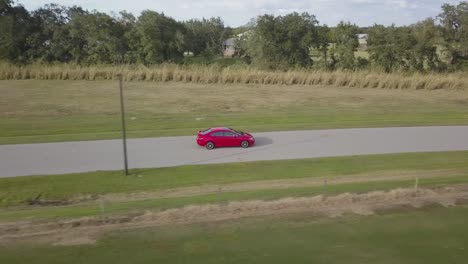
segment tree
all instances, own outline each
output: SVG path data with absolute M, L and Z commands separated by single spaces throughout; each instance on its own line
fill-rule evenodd
M 372 65 L 380 68 L 387 72 L 389 72 L 396 68 L 398 64 L 398 59 L 396 47 L 394 41 L 394 37 L 396 33 L 396 29 L 394 25 L 390 27 L 386 28 L 385 26 L 376 24 L 369 29 L 368 44 L 368 50 L 370 54 L 370 60 Z
M 85 17 L 90 13 L 80 7 L 75 6 L 67 9 L 68 23 L 67 22 L 68 38 L 68 46 L 71 57 L 73 62 L 80 64 L 86 61 L 88 53 L 87 52 L 87 43 L 86 36 L 87 34 L 86 21 Z
M 12 18 L 13 10 L 13 0 L 0 0 L 0 59 L 10 59 L 10 55 L 11 49 L 13 45 L 13 16 Z
M 66 7 L 53 4 L 49 4 L 32 12 L 32 18 L 34 27 L 28 39 L 28 40 L 31 45 L 31 49 L 26 53 L 30 60 L 37 60 L 50 63 L 51 62 L 67 62 L 71 59 L 69 33 L 67 26 L 68 21 L 69 23 L 68 10 Z
M 27 39 L 31 31 L 31 18 L 29 13 L 22 5 L 13 6 L 14 1 L 8 0 L 1 0 L 0 11 L 0 58 L 9 60 L 15 62 L 26 62 L 28 58 L 24 56 L 25 52 L 30 48 Z
M 376 25 L 369 29 L 368 43 L 371 63 L 376 66 L 388 72 L 400 69 L 409 70 L 413 64 L 413 66 L 418 64 L 418 60 L 414 60 L 416 54 L 414 48 L 417 44 L 417 40 L 413 34 L 411 27 L 395 27 L 394 25 L 387 27 L 380 25 Z
M 431 71 L 444 69 L 437 53 L 437 30 L 433 20 L 429 19 L 411 26 L 399 27 L 392 26 L 388 27 L 377 25 L 369 29 L 369 37 L 368 42 L 370 55 L 370 59 L 373 65 L 381 68 L 388 72 L 395 70 Z
M 468 65 L 468 2 L 464 1 L 455 6 L 456 5 L 444 4 L 442 7 L 442 13 L 438 17 L 442 27 L 442 34 L 443 44 L 446 53 L 449 58 L 449 63 L 452 67 L 457 68 L 464 64 Z
M 445 66 L 441 61 L 437 52 L 437 47 L 439 36 L 439 29 L 437 28 L 433 19 L 427 19 L 411 26 L 411 33 L 415 40 L 415 44 L 409 48 L 413 51 L 412 56 L 409 60 L 409 66 L 414 69 L 418 71 L 422 71 L 426 70 L 433 71 L 437 71 L 442 70 Z
M 119 18 L 115 18 L 103 13 L 95 11 L 91 13 L 76 6 L 69 8 L 54 4 L 50 4 L 35 10 L 32 14 L 34 28 L 28 40 L 32 47 L 27 53 L 28 57 L 32 60 L 37 60 L 45 62 L 70 62 L 91 64 L 108 63 L 123 63 L 129 48 L 125 36 L 126 31 L 129 30 L 124 23 L 120 23 Z
M 344 69 L 355 69 L 355 52 L 359 45 L 357 34 L 358 34 L 359 29 L 357 26 L 350 23 L 340 22 L 334 30 L 334 38 L 333 42 L 336 43 L 336 55 L 338 67 Z
M 331 35 L 331 31 L 329 27 L 326 25 L 322 25 L 324 26 L 319 26 L 317 29 L 317 35 L 315 43 L 315 47 L 318 51 L 319 53 L 324 66 L 327 68 L 331 67 L 330 66 L 329 61 L 329 55 L 328 57 L 329 52 Z
M 313 63 L 309 53 L 312 46 L 317 45 L 317 26 L 318 22 L 314 16 L 307 13 L 300 14 L 293 13 L 288 15 L 275 17 L 271 15 L 266 15 L 258 17 L 250 37 L 248 38 L 247 49 L 247 53 L 254 60 L 252 62 L 272 68 L 286 68 L 291 66 L 310 67 Z
M 253 47 L 249 47 L 249 45 L 256 44 L 251 38 L 252 38 L 254 33 L 256 22 L 253 18 L 249 23 L 234 30 L 233 29 L 233 34 L 235 34 L 236 35 L 235 40 L 235 56 L 242 58 L 247 64 L 251 64 L 252 62 L 252 57 L 250 56 L 250 52 L 249 50 L 255 48 Z
M 184 46 L 184 28 L 182 24 L 171 18 L 153 11 L 145 10 L 147 11 L 143 11 L 136 24 L 136 34 L 139 39 L 139 45 L 138 49 L 139 61 L 146 64 L 152 64 L 166 62 L 170 61 L 175 62 L 179 61 L 183 58 Z
M 229 29 L 225 28 L 224 23 L 220 17 L 207 19 L 203 18 L 202 20 L 193 19 L 188 21 L 184 23 L 186 29 L 185 40 L 187 50 L 193 52 L 194 56 L 203 55 L 209 57 L 215 55 L 222 55 L 222 47 L 223 41 L 227 38 L 229 33 Z
M 72 21 L 74 25 L 78 24 L 82 27 L 83 33 L 83 37 L 85 41 L 85 57 L 84 61 L 88 64 L 111 63 L 123 63 L 126 50 L 126 46 L 124 35 L 125 34 L 124 30 L 116 19 L 104 13 L 94 11 L 91 13 L 85 13 L 74 18 L 76 20 L 81 20 L 79 21 Z
M 119 44 L 120 55 L 123 56 L 120 61 L 123 63 L 136 63 L 138 60 L 138 53 L 139 41 L 138 34 L 136 30 L 136 18 L 132 14 L 122 10 L 117 18 L 117 25 L 118 29 L 121 33 L 120 46 Z

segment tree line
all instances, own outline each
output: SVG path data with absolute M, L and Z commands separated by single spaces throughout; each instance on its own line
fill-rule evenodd
M 57 62 L 85 64 L 116 64 L 131 63 L 154 64 L 166 62 L 180 62 L 186 51 L 190 51 L 192 55 L 215 56 L 221 54 L 223 40 L 231 35 L 230 28 L 225 27 L 221 18 L 216 18 L 179 22 L 161 13 L 149 10 L 143 11 L 138 18 L 130 13 L 123 11 L 116 15 L 112 16 L 102 12 L 85 10 L 79 6 L 67 7 L 54 4 L 49 4 L 29 13 L 22 5 L 14 5 L 12 0 L 1 0 L 0 11 L 0 58 L 16 63 L 26 63 L 36 61 L 48 63 Z
M 197 19 L 186 21 L 178 21 L 161 13 L 149 10 L 144 11 L 137 17 L 125 11 L 112 15 L 96 11 L 89 11 L 77 6 L 67 7 L 54 4 L 49 4 L 30 12 L 12 0 L 0 0 L 0 59 L 14 63 L 23 64 L 34 62 L 49 63 L 73 63 L 85 65 L 102 64 L 142 64 L 149 65 L 167 62 L 182 63 L 187 55 L 214 58 L 222 56 L 224 41 L 229 38 L 236 38 L 236 56 L 241 58 L 247 63 L 274 69 L 288 69 L 292 67 L 353 70 L 371 67 L 389 72 L 401 70 L 423 71 L 448 71 L 468 69 L 468 2 L 464 1 L 456 5 L 444 4 L 439 15 L 409 26 L 402 27 L 377 25 L 364 29 L 348 22 L 341 22 L 335 28 L 320 24 L 314 15 L 307 13 L 293 13 L 282 16 L 264 15 L 258 17 L 246 26 L 237 29 L 227 28 L 221 18 Z M 368 58 L 356 57 L 355 53 L 359 46 L 357 33 L 368 33 Z

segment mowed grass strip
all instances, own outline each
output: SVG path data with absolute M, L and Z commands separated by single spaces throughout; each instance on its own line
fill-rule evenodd
M 388 191 L 400 188 L 413 188 L 415 185 L 415 180 L 399 180 L 372 182 L 363 182 L 343 184 L 325 184 L 322 186 L 272 189 L 249 191 L 227 192 L 221 192 L 216 194 L 200 195 L 196 195 L 184 197 L 147 199 L 131 201 L 110 201 L 103 199 L 69 206 L 27 207 L 16 207 L 5 209 L 0 212 L 0 221 L 4 221 L 8 222 L 22 220 L 34 220 L 63 219 L 83 217 L 109 216 L 118 215 L 138 214 L 147 211 L 153 211 L 164 210 L 196 205 L 213 204 L 225 204 L 236 201 L 276 200 L 284 198 L 301 197 L 308 197 L 320 195 L 328 196 L 344 193 L 363 193 L 375 191 Z M 422 188 L 428 188 L 454 185 L 468 183 L 468 174 L 461 176 L 446 177 L 448 175 L 440 175 L 443 177 L 435 177 L 418 180 L 418 186 Z
M 170 168 L 146 169 L 131 170 L 132 176 L 124 176 L 122 171 L 111 171 L 48 176 L 35 176 L 0 179 L 0 207 L 23 205 L 28 200 L 41 195 L 41 199 L 50 200 L 66 200 L 75 198 L 79 196 L 87 196 L 122 193 L 153 192 L 177 188 L 221 184 L 237 183 L 267 180 L 294 179 L 313 177 L 341 176 L 400 170 L 423 170 L 468 169 L 468 152 L 442 152 L 438 153 L 418 153 L 360 156 L 278 161 L 267 161 L 244 163 L 187 166 Z
M 468 91 L 460 90 L 404 90 L 349 88 L 331 86 L 211 84 L 173 83 L 132 82 L 125 84 L 125 98 L 129 136 L 134 138 L 164 136 L 191 135 L 201 129 L 214 126 L 230 126 L 255 132 L 268 131 L 336 128 L 404 126 L 451 125 L 468 125 Z M 63 81 L 27 80 L 25 81 L 0 81 L 0 144 L 31 143 L 107 139 L 119 138 L 121 126 L 118 87 L 116 82 L 108 81 Z
M 306 215 L 272 216 L 218 223 L 116 231 L 107 235 L 93 245 L 69 246 L 53 246 L 44 244 L 26 243 L 11 243 L 0 248 L 0 262 L 13 264 L 18 263 L 96 263 L 199 263 L 207 264 L 234 263 L 357 263 L 406 263 L 411 264 L 430 263 L 464 263 L 468 257 L 468 230 L 465 225 L 468 214 L 468 207 L 456 207 L 454 208 L 435 208 L 422 210 L 402 211 L 370 216 L 348 216 L 340 219 L 322 218 Z

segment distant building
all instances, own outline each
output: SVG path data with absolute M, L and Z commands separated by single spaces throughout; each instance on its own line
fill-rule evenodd
M 224 41 L 223 44 L 223 52 L 225 57 L 234 57 L 232 56 L 236 55 L 236 41 L 239 39 L 245 39 L 249 37 L 250 37 L 253 31 L 252 30 L 248 30 L 242 33 L 238 34 L 237 35 L 237 36 L 233 38 L 230 38 Z
M 223 42 L 223 51 L 224 57 L 233 57 L 235 54 L 235 46 L 236 40 L 235 38 L 231 38 L 226 40 Z

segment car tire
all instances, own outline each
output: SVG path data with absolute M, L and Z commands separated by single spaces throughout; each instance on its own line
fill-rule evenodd
M 241 147 L 244 148 L 249 148 L 250 145 L 248 141 L 242 141 L 241 143 Z
M 213 142 L 208 142 L 205 147 L 207 148 L 205 149 L 212 150 L 216 147 L 215 146 Z

